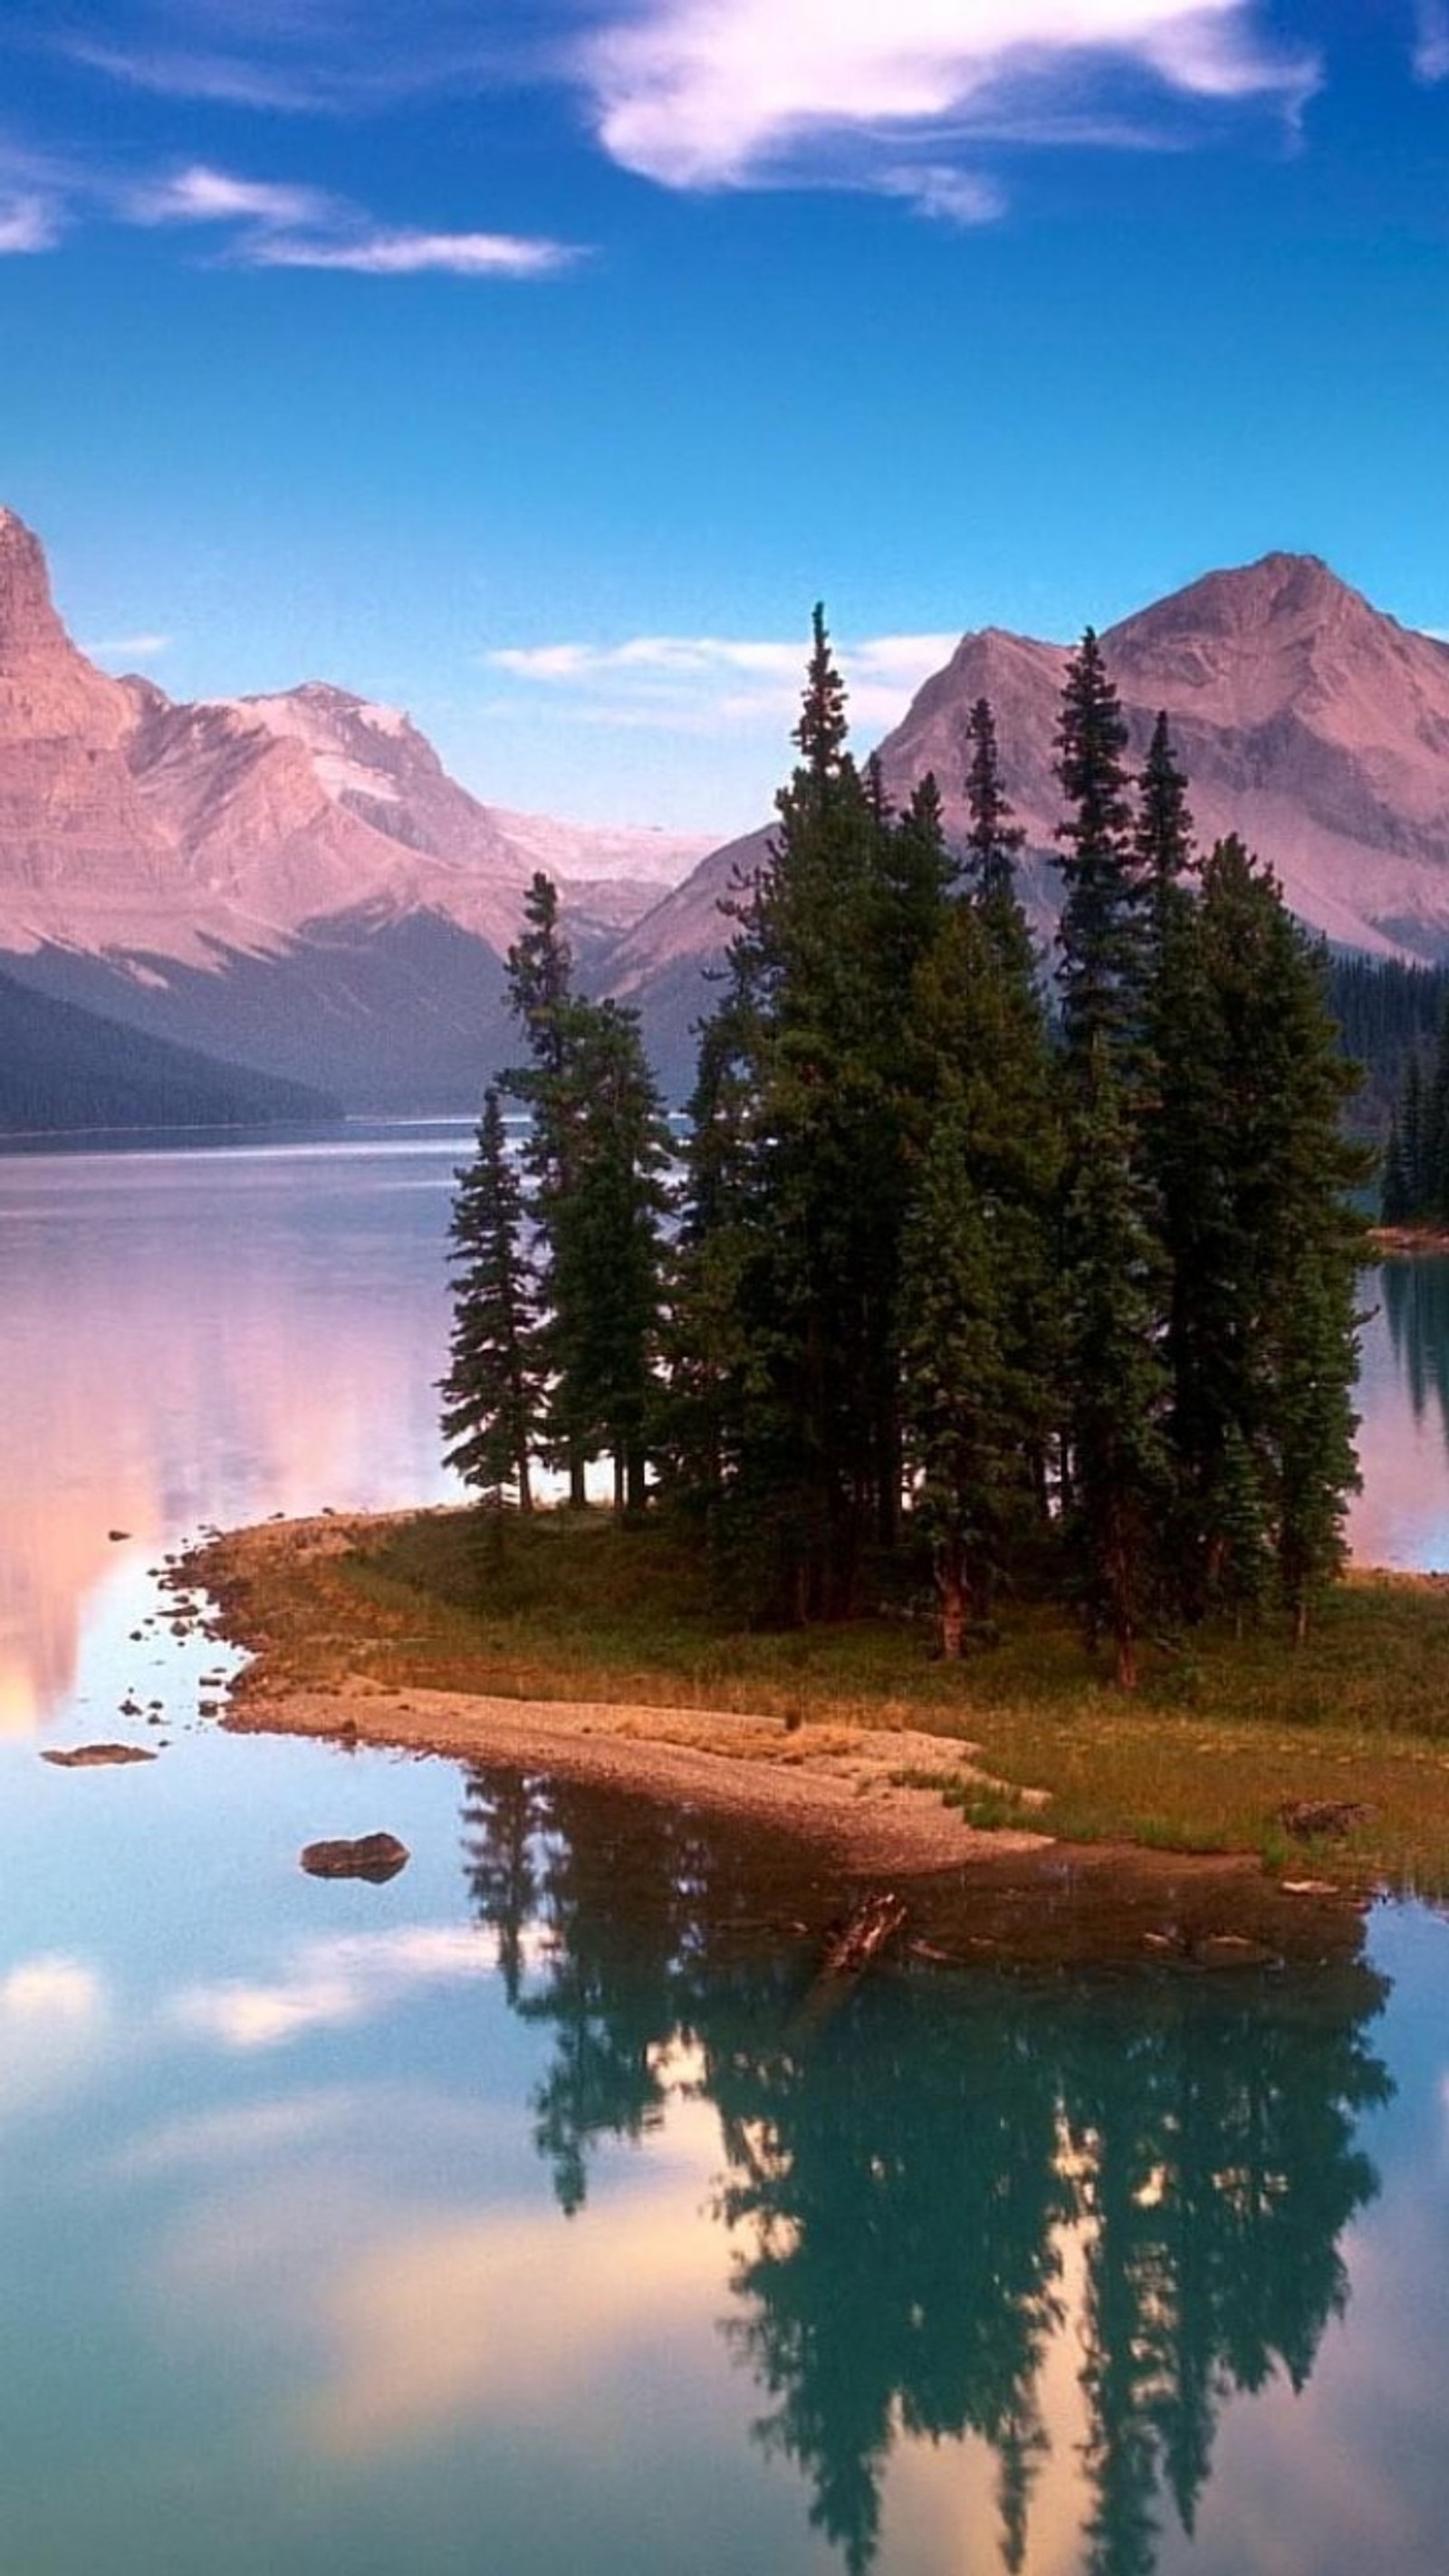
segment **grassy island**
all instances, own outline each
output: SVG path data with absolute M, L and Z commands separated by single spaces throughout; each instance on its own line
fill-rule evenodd
M 1008 1610 L 999 1640 L 949 1664 L 931 1654 L 932 1620 L 909 1609 L 781 1633 L 735 1625 L 713 1607 L 697 1553 L 663 1523 L 625 1528 L 603 1513 L 547 1512 L 510 1525 L 500 1554 L 480 1513 L 437 1510 L 412 1516 L 272 1525 L 213 1543 L 187 1569 L 219 1598 L 227 1630 L 258 1657 L 241 1691 L 236 1722 L 403 1743 L 481 1758 L 565 1759 L 560 1744 L 533 1742 L 520 1717 L 585 1717 L 585 1732 L 610 1745 L 612 1776 L 690 1796 L 712 1773 L 718 1804 L 751 1806 L 740 1772 L 795 1780 L 781 1820 L 809 1828 L 811 1771 L 842 1783 L 861 1823 L 887 1792 L 934 1822 L 920 1840 L 918 1867 L 1022 1845 L 1020 1837 L 1171 1853 L 1248 1855 L 1277 1880 L 1449 1890 L 1449 1576 L 1354 1573 L 1330 1591 L 1304 1645 L 1291 1646 L 1280 1627 L 1204 1629 L 1147 1643 L 1136 1693 L 1113 1687 L 1110 1654 L 1087 1656 L 1077 1624 L 1046 1604 Z M 689 1759 L 675 1777 L 648 1758 L 663 1743 Z M 1334 1812 L 1331 1831 L 1312 1830 L 1313 1808 Z

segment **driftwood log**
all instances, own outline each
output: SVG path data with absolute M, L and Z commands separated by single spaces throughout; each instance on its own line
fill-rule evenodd
M 908 1917 L 905 1901 L 893 1891 L 881 1891 L 860 1900 L 853 1908 L 843 1927 L 829 1939 L 821 1965 L 822 1978 L 854 1978 L 866 1971 L 903 1927 Z

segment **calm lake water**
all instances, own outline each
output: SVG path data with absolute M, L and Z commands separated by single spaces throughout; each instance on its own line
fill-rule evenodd
M 751 2576 L 876 2569 L 884 2576 L 1363 2576 L 1439 2576 L 1448 2524 L 1449 1929 L 1425 1908 L 1381 1908 L 1358 1955 L 1294 1977 L 878 1978 L 824 2013 L 791 1923 L 824 1899 L 789 1848 L 575 1787 L 221 1733 L 209 1713 L 232 1658 L 209 1637 L 176 1634 L 153 1568 L 204 1523 L 441 1497 L 433 1395 L 448 1329 L 443 1244 L 459 1130 L 409 1129 L 369 1144 L 0 1159 L 0 1781 L 7 1832 L 0 1892 L 0 2576 Z M 1449 1265 L 1389 1272 L 1365 1338 L 1361 1555 L 1449 1566 Z M 302 1841 L 382 1826 L 403 1834 L 414 1861 L 386 1887 L 309 1881 L 296 1867 Z M 144 1743 L 154 1763 L 71 1773 L 37 1760 L 39 1747 L 100 1737 Z

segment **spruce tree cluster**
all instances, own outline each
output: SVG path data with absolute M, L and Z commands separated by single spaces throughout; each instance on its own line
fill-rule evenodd
M 1285 1608 L 1301 1634 L 1314 1590 L 1338 1568 L 1353 1465 L 1354 1283 L 1361 1233 L 1350 1202 L 1366 1163 L 1341 1126 L 1352 1082 L 1327 1005 L 1325 956 L 1288 915 L 1273 877 L 1231 838 L 1201 860 L 1165 717 L 1135 775 L 1117 694 L 1091 631 L 1069 667 L 1059 722 L 1061 930 L 1053 973 L 1037 955 L 1015 887 L 1020 848 L 988 702 L 973 706 L 961 748 L 968 828 L 953 852 L 933 778 L 893 811 L 876 767 L 850 754 L 844 690 L 818 609 L 791 774 L 765 861 L 728 898 L 733 934 L 714 1009 L 703 1026 L 682 1186 L 665 1227 L 663 1131 L 631 1014 L 576 997 L 551 887 L 538 879 L 509 978 L 530 1061 L 507 1082 L 530 1116 L 523 1377 L 499 1366 L 500 1330 L 480 1273 L 477 1345 L 453 1363 L 472 1372 L 488 1427 L 504 1423 L 503 1386 L 532 1389 L 529 1439 L 512 1456 L 521 1499 L 527 1450 L 572 1470 L 610 1450 L 621 1504 L 651 1493 L 702 1527 L 714 1573 L 752 1617 L 794 1623 L 849 1617 L 929 1569 L 944 1655 L 990 1637 L 1010 1597 L 1069 1598 L 1130 1686 L 1143 1632 L 1180 1621 Z M 507 1215 L 479 1177 L 491 1244 Z
M 672 1143 L 633 1012 L 580 996 L 552 882 L 540 872 L 525 897 L 525 928 L 506 960 L 511 1005 L 526 1042 L 527 1062 L 504 1075 L 502 1086 L 530 1115 L 518 1162 L 510 1153 L 498 1090 L 488 1091 L 474 1161 L 459 1172 L 453 1215 L 454 1319 L 442 1417 L 449 1462 L 493 1509 L 510 1499 L 529 1510 L 533 1462 L 566 1474 L 571 1502 L 583 1504 L 587 1466 L 603 1455 L 612 1461 L 615 1508 L 621 1516 L 644 1503 L 647 1455 L 657 1403 L 663 1292 L 664 1174 Z

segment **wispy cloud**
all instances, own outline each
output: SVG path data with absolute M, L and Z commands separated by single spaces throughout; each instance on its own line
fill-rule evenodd
M 547 68 L 549 38 L 536 22 L 521 32 L 516 7 L 482 0 L 431 0 L 424 11 L 412 0 L 299 0 L 291 7 L 273 8 L 252 0 L 72 0 L 65 27 L 53 39 L 70 59 L 126 86 L 149 93 L 283 113 L 369 114 L 402 100 L 447 90 L 455 94 L 527 80 Z M 571 0 L 566 0 L 567 24 L 576 32 Z
M 660 727 L 699 735 L 788 721 L 798 702 L 808 647 L 801 639 L 776 641 L 652 635 L 606 646 L 570 641 L 491 651 L 483 657 L 485 666 L 518 684 L 568 698 L 571 714 L 586 722 L 627 728 Z M 899 720 L 919 685 L 948 659 L 959 639 L 953 632 L 881 635 L 836 647 L 855 721 L 869 728 L 886 727 Z
M 260 268 L 324 270 L 394 278 L 432 271 L 467 277 L 530 279 L 550 275 L 576 262 L 583 255 L 577 247 L 546 238 L 482 232 L 453 233 L 379 227 L 350 201 L 301 184 L 254 181 L 199 163 L 134 192 L 125 207 L 129 220 L 144 225 L 229 226 L 225 256 L 231 264 Z
M 1416 12 L 1417 32 L 1413 61 L 1417 76 L 1425 82 L 1436 83 L 1449 75 L 1449 7 L 1444 0 L 1419 0 Z
M 347 241 L 329 242 L 274 233 L 252 243 L 246 255 L 250 264 L 258 267 L 303 268 L 395 277 L 432 271 L 466 277 L 503 277 L 521 280 L 549 275 L 577 261 L 583 255 L 577 248 L 547 240 L 484 233 L 442 234 L 413 231 L 368 233 Z
M 163 657 L 173 649 L 174 638 L 164 633 L 141 632 L 134 634 L 86 641 L 82 648 L 91 658 L 107 661 L 123 661 L 130 665 L 150 662 Z
M 227 2048 L 244 2052 L 282 2045 L 312 2029 L 344 2027 L 373 2019 L 423 1987 L 489 1975 L 497 1966 L 497 1940 L 484 1930 L 420 1925 L 304 1943 L 276 1979 L 199 1985 L 178 1996 L 175 2017 L 184 2025 Z M 542 1935 L 532 1946 L 532 1955 L 542 1955 Z
M 0 194 L 0 255 L 31 254 L 50 250 L 58 245 L 64 230 L 63 212 L 55 200 L 32 193 L 10 195 Z
M 963 142 L 1008 130 L 1015 139 L 1049 141 L 1065 84 L 1079 112 L 1086 92 L 1109 92 L 1124 73 L 1198 105 L 1268 100 L 1293 112 L 1316 83 L 1315 65 L 1304 57 L 1275 51 L 1255 36 L 1250 0 L 892 0 L 797 0 L 786 10 L 773 0 L 648 0 L 595 35 L 584 48 L 599 138 L 613 159 L 672 188 L 804 184 L 813 179 L 910 196 L 924 212 L 975 222 L 994 209 L 985 183 L 955 161 Z
M 338 202 L 325 193 L 305 186 L 250 181 L 204 165 L 196 165 L 140 189 L 131 202 L 135 220 L 145 223 L 236 221 L 265 228 L 336 222 L 340 211 Z

